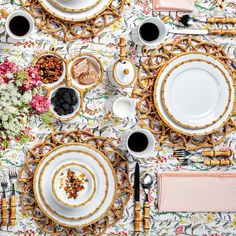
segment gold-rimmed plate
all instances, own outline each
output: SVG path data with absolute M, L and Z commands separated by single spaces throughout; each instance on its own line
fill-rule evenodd
M 51 219 L 59 224 L 69 227 L 82 227 L 93 223 L 100 219 L 109 209 L 114 202 L 117 182 L 115 172 L 108 158 L 101 152 L 88 145 L 80 144 L 71 144 L 67 145 L 63 145 L 56 148 L 46 155 L 39 164 L 35 173 L 34 180 L 34 192 L 36 200 L 41 210 Z M 65 206 L 56 199 L 52 191 L 51 181 L 56 170 L 55 166 L 57 166 L 57 160 L 61 165 L 72 162 L 81 162 L 85 165 L 95 174 L 97 189 L 93 199 L 86 204 L 77 208 L 73 208 Z
M 91 0 L 87 1 L 81 0 L 51 0 L 52 3 L 58 8 L 64 11 L 71 12 L 82 12 L 90 9 L 96 6 L 101 0 Z
M 209 54 L 198 52 L 192 52 L 194 53 L 188 52 L 190 53 L 182 53 L 171 59 L 169 63 L 164 67 L 160 71 L 155 82 L 153 97 L 155 106 L 160 117 L 168 127 L 179 133 L 184 134 L 190 136 L 197 136 L 206 135 L 214 132 L 222 127 L 231 117 L 234 111 L 235 107 L 235 83 L 234 78 L 228 67 L 219 59 Z M 195 129 L 182 126 L 173 120 L 172 118 L 166 111 L 162 101 L 163 94 L 162 93 L 162 88 L 163 82 L 169 71 L 180 63 L 184 60 L 198 60 L 202 60 L 209 61 L 222 70 L 226 77 L 229 82 L 231 92 L 229 100 L 230 100 L 229 104 L 228 104 L 226 112 L 224 112 L 223 116 L 214 123 L 206 127 Z M 198 95 L 201 96 L 201 94 Z M 206 100 L 207 103 L 207 97 Z
M 98 3 L 98 4 L 91 8 L 85 11 L 79 12 L 69 12 L 61 9 L 55 6 L 54 5 L 50 0 L 39 0 L 39 2 L 45 10 L 49 12 L 52 15 L 58 18 L 66 21 L 75 22 L 85 21 L 91 19 L 95 17 L 105 10 L 110 4 L 113 1 L 111 0 L 103 0 L 99 2 Z
M 216 65 L 211 57 L 207 59 L 192 59 L 186 60 L 183 56 L 182 59 L 177 65 L 173 63 L 164 79 L 162 83 L 161 97 L 164 108 L 166 112 L 171 118 L 176 123 L 183 127 L 195 129 L 205 128 L 217 122 L 227 112 L 231 99 L 231 90 L 229 81 L 224 71 L 220 67 Z

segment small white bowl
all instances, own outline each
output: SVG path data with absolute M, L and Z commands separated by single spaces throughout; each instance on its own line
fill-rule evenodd
M 78 103 L 74 106 L 74 112 L 70 114 L 66 115 L 61 115 L 63 116 L 58 115 L 54 110 L 54 106 L 55 107 L 51 102 L 50 110 L 52 113 L 54 118 L 55 118 L 61 121 L 68 121 L 76 117 L 76 116 L 79 112 L 80 111 L 82 106 L 81 101 L 82 103 L 81 95 L 78 90 L 72 87 L 70 87 L 71 90 L 72 88 L 75 92 L 78 99 Z M 63 85 L 53 89 L 50 93 L 49 98 L 50 102 L 51 100 L 54 96 L 60 87 L 61 88 L 69 88 L 64 85 Z
M 58 80 L 54 82 L 50 83 L 43 83 L 43 80 L 42 82 L 43 86 L 45 86 L 47 88 L 51 88 L 51 89 L 58 85 L 59 84 L 63 81 L 66 75 L 66 65 L 63 59 L 63 57 L 62 59 L 59 55 L 52 53 L 48 53 L 46 52 L 41 54 L 32 62 L 33 66 L 35 66 L 38 60 L 44 56 L 54 56 L 62 60 L 63 68 L 62 74 Z
M 71 61 L 68 66 L 68 71 L 70 75 L 72 83 L 81 90 L 88 90 L 97 85 L 101 80 L 103 76 L 103 68 L 101 63 L 99 59 L 92 55 L 86 54 L 82 54 Z M 95 72 L 96 71 L 98 75 L 98 81 L 94 83 L 88 85 L 84 85 L 78 82 L 78 79 L 74 78 L 72 74 L 72 68 L 75 63 L 80 59 L 83 59 L 81 58 L 86 58 L 91 65 L 93 66 Z

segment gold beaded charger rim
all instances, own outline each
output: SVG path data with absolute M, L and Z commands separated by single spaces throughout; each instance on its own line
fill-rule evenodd
M 176 146 L 183 147 L 189 150 L 196 150 L 202 148 L 209 148 L 218 145 L 228 134 L 236 129 L 236 124 L 234 120 L 235 110 L 232 114 L 231 118 L 224 123 L 222 127 L 210 134 L 198 136 L 187 136 L 189 135 L 179 133 L 174 130 L 165 123 L 158 114 L 153 97 L 155 82 L 159 73 L 169 62 L 172 59 L 179 54 L 191 52 L 201 52 L 210 54 L 216 57 L 227 66 L 235 84 L 234 70 L 236 69 L 236 61 L 228 57 L 223 47 L 214 43 L 208 42 L 195 37 L 184 37 L 175 39 L 173 42 L 165 43 L 154 49 L 144 48 L 143 52 L 145 57 L 143 61 L 141 62 L 138 73 L 138 78 L 131 95 L 138 100 L 136 108 L 137 110 L 137 115 L 141 126 L 147 128 L 156 136 L 162 146 L 163 145 L 174 147 Z
M 45 31 L 45 32 L 50 34 L 54 37 L 65 42 L 74 40 L 79 39 L 86 39 L 97 36 L 100 33 L 107 27 L 111 25 L 121 18 L 121 15 L 123 11 L 126 0 L 113 0 L 110 5 L 107 6 L 106 9 L 92 19 L 78 22 L 71 22 L 60 19 L 54 16 L 44 9 L 38 0 L 20 0 L 21 6 L 27 11 L 31 14 L 35 21 L 36 26 L 41 30 Z
M 41 142 L 37 144 L 28 151 L 25 163 L 19 173 L 19 184 L 22 191 L 21 199 L 22 209 L 25 214 L 33 218 L 36 224 L 42 232 L 53 235 L 76 235 L 102 235 L 106 232 L 107 228 L 116 224 L 123 216 L 126 204 L 127 204 L 132 194 L 132 188 L 129 176 L 129 171 L 128 160 L 124 158 L 110 138 L 96 136 L 92 133 L 88 131 L 78 129 L 71 131 L 61 131 L 50 134 Z M 49 219 L 38 206 L 34 196 L 33 187 L 33 183 L 34 173 L 38 164 L 45 154 L 57 147 L 67 143 L 70 144 L 81 143 L 89 145 L 101 151 L 110 161 L 114 169 L 117 176 L 117 187 L 116 198 L 113 204 L 107 213 L 99 220 L 91 225 L 79 228 L 71 228 L 62 226 Z

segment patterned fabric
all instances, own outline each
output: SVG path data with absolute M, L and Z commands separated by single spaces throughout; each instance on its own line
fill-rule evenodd
M 77 54 L 81 52 L 92 52 L 101 59 L 106 72 L 101 84 L 94 89 L 88 92 L 85 97 L 83 111 L 73 122 L 63 124 L 59 122 L 53 122 L 52 126 L 47 123 L 40 121 L 38 117 L 32 117 L 32 132 L 34 136 L 34 140 L 25 144 L 12 142 L 9 149 L 1 151 L 0 168 L 1 174 L 8 173 L 9 166 L 15 166 L 20 169 L 24 162 L 27 150 L 54 130 L 65 130 L 74 129 L 78 127 L 82 129 L 88 129 L 99 135 L 113 137 L 116 143 L 121 143 L 123 135 L 128 130 L 138 126 L 138 120 L 136 119 L 121 121 L 105 115 L 107 111 L 105 108 L 107 99 L 114 95 L 131 95 L 132 88 L 117 91 L 112 87 L 107 78 L 107 70 L 109 63 L 114 56 L 118 56 L 119 52 L 117 45 L 118 39 L 121 34 L 125 34 L 128 41 L 131 29 L 138 25 L 146 17 L 159 15 L 169 27 L 175 27 L 175 19 L 183 13 L 156 13 L 152 11 L 151 2 L 147 0 L 137 0 L 137 2 L 131 2 L 132 7 L 127 6 L 123 14 L 123 18 L 110 27 L 106 29 L 99 36 L 89 40 L 78 41 L 66 43 L 56 40 L 51 36 L 38 31 L 33 34 L 26 42 L 14 42 L 5 34 L 4 27 L 4 19 L 0 18 L 0 60 L 7 58 L 23 65 L 28 65 L 36 53 L 43 50 L 48 50 L 51 45 L 55 44 L 59 53 L 66 57 Z M 156 181 L 150 193 L 151 207 L 151 231 L 150 235 L 165 235 L 169 236 L 178 235 L 227 236 L 236 235 L 236 214 L 220 213 L 159 213 L 155 206 L 157 201 L 157 185 Z M 236 15 L 236 4 L 235 0 L 195 0 L 195 7 L 194 16 L 198 17 L 223 15 L 232 17 Z M 176 163 L 172 156 L 172 150 L 165 147 L 162 148 L 158 147 L 156 153 L 152 156 L 139 161 L 142 175 L 145 171 L 152 173 L 156 180 L 156 175 L 158 169 L 163 170 L 177 170 Z M 17 211 L 18 217 L 18 225 L 14 228 L 1 228 L 0 235 L 24 235 L 28 236 L 39 235 L 44 235 L 37 228 L 33 220 L 25 215 L 22 211 L 20 201 L 18 201 Z M 123 220 L 114 226 L 108 229 L 107 235 L 134 235 L 133 230 L 133 200 L 131 199 L 125 210 Z M 221 44 L 230 56 L 235 57 L 236 53 L 236 38 L 225 36 L 211 36 L 205 35 L 201 39 Z M 138 70 L 139 64 L 143 59 L 142 54 L 142 48 L 136 46 L 129 40 L 127 48 L 129 56 L 135 60 Z M 236 133 L 233 133 L 226 137 L 224 142 L 217 149 L 226 149 L 230 148 L 235 150 L 236 142 Z M 209 171 L 209 169 L 218 171 L 227 170 L 235 170 L 235 166 L 229 167 L 217 167 L 211 168 L 198 165 L 193 165 L 184 169 Z M 13 0 L 13 5 L 11 5 L 9 0 L 0 0 L 0 7 L 10 12 L 20 7 L 18 0 Z M 135 160 L 128 155 L 130 166 L 131 179 L 133 182 L 133 176 Z M 166 40 L 170 42 L 180 37 L 180 36 L 169 34 Z M 193 28 L 209 28 L 209 25 L 201 24 L 197 23 Z M 10 195 L 11 187 L 12 186 L 8 185 L 7 194 Z M 17 195 L 19 200 L 20 195 L 20 191 L 18 187 Z M 221 25 L 214 25 L 215 29 Z M 144 201 L 144 195 L 142 191 L 142 198 Z M 225 24 L 221 27 L 226 28 Z

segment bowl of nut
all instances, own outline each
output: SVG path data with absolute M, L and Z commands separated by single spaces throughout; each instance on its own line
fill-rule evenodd
M 79 91 L 73 88 L 69 88 L 64 85 L 61 85 L 50 92 L 50 98 L 51 104 L 50 109 L 56 119 L 63 121 L 67 121 L 73 119 L 79 112 L 81 108 L 82 104 L 80 95 Z
M 103 76 L 103 68 L 101 63 L 100 60 L 92 55 L 88 54 L 82 54 L 72 60 L 69 64 L 69 68 L 68 69 L 72 79 L 72 83 L 78 88 L 81 90 L 87 90 L 92 88 L 96 86 L 101 80 Z
M 65 77 L 66 71 L 66 66 L 64 61 L 60 56 L 53 52 L 49 52 L 51 53 L 44 53 L 40 54 L 34 58 L 33 63 L 32 61 L 33 66 L 37 68 L 39 73 L 40 78 L 43 84 L 47 87 L 51 88 L 63 81 Z

